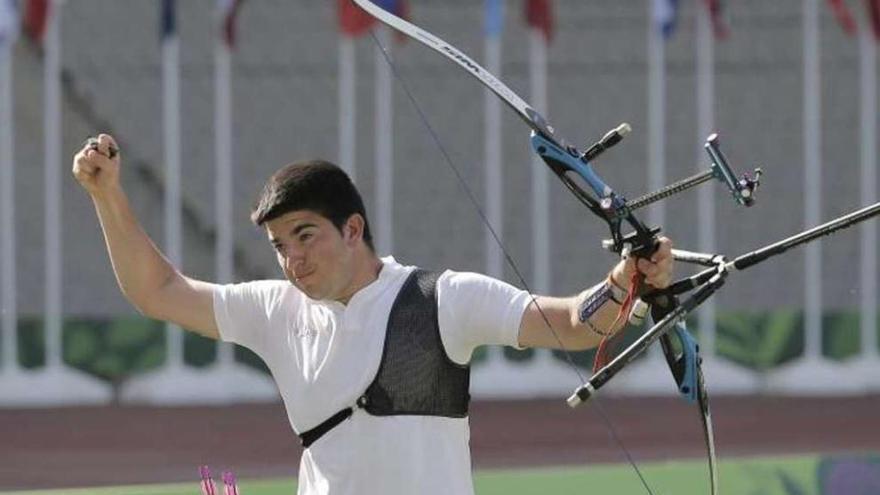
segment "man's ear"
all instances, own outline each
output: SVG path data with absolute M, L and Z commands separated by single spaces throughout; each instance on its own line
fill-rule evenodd
M 363 216 L 357 213 L 355 213 L 348 218 L 343 226 L 343 232 L 346 242 L 350 242 L 353 243 L 363 238 L 364 227 L 365 223 Z

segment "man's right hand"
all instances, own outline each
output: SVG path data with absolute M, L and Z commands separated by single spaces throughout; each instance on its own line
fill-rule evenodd
M 100 134 L 97 138 L 97 147 L 87 141 L 79 152 L 74 156 L 72 172 L 76 179 L 87 192 L 93 196 L 119 186 L 119 179 L 120 157 L 116 142 L 110 135 Z M 111 154 L 111 150 L 117 150 Z

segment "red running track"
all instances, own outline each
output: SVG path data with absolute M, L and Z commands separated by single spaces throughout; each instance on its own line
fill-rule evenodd
M 115 407 L 0 410 L 0 490 L 190 481 L 198 480 L 197 467 L 206 463 L 217 469 L 233 468 L 239 477 L 295 476 L 301 451 L 280 404 L 219 407 Z M 880 395 L 852 398 L 808 398 L 722 397 L 711 400 L 718 457 L 824 452 L 880 451 Z M 471 413 L 471 441 L 475 468 L 508 467 L 626 462 L 621 451 L 613 442 L 593 402 L 573 411 L 561 400 L 474 402 Z M 622 440 L 637 462 L 665 459 L 706 457 L 698 409 L 675 398 L 603 398 L 600 403 Z

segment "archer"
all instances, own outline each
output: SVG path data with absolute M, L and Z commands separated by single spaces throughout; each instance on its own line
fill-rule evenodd
M 380 257 L 373 248 L 368 218 L 360 194 L 343 170 L 319 159 L 283 166 L 266 183 L 251 217 L 267 234 L 285 279 L 219 285 L 190 278 L 171 265 L 141 227 L 120 184 L 121 155 L 113 138 L 104 134 L 87 142 L 73 159 L 73 175 L 92 198 L 122 294 L 144 315 L 173 323 L 209 338 L 233 342 L 251 349 L 265 361 L 277 383 L 292 427 L 305 447 L 299 470 L 299 494 L 473 494 L 468 432 L 469 364 L 474 348 L 488 344 L 573 350 L 592 348 L 622 328 L 633 297 L 631 282 L 642 277 L 645 283 L 661 290 L 672 281 L 673 258 L 670 240 L 661 237 L 650 257 L 625 259 L 612 266 L 606 279 L 579 294 L 563 298 L 536 295 L 485 275 L 452 271 L 433 272 L 402 264 L 390 256 Z

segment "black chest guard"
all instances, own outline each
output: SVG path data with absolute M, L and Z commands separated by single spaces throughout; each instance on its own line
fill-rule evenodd
M 376 377 L 357 401 L 357 406 L 374 416 L 419 415 L 461 418 L 468 416 L 470 366 L 455 363 L 447 355 L 440 336 L 436 284 L 440 274 L 417 269 L 404 282 L 390 311 L 382 356 Z M 348 406 L 314 428 L 299 435 L 303 446 L 307 448 L 315 441 L 352 415 L 354 409 Z
M 390 311 L 382 358 L 377 375 L 365 393 L 358 401 L 358 405 L 371 414 L 379 416 L 402 415 L 425 415 L 461 418 L 467 416 L 469 401 L 469 366 L 457 364 L 448 357 L 442 342 L 439 329 L 436 284 L 440 274 L 417 269 L 408 278 L 402 287 Z

